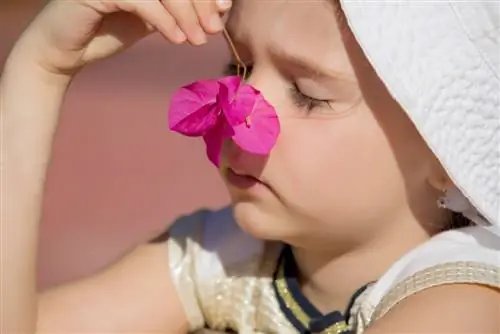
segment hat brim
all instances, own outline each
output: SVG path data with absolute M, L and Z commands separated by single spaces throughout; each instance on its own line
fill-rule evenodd
M 356 1 L 340 0 L 341 5 L 350 28 L 371 64 L 395 100 L 400 104 L 456 185 L 482 215 L 492 224 L 500 226 L 500 16 L 497 3 L 485 1 L 464 2 L 442 1 L 426 2 L 418 1 L 360 0 Z

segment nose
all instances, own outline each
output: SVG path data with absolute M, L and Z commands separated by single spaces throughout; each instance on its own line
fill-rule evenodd
M 259 178 L 267 162 L 268 157 L 259 155 L 252 154 L 243 150 L 232 140 L 229 140 L 224 143 L 223 150 L 223 160 L 225 164 L 239 174 L 243 174 L 250 175 L 256 178 Z
M 250 153 L 243 150 L 232 140 L 228 140 L 224 144 L 222 152 L 223 162 L 237 173 L 250 175 L 256 178 L 260 177 L 269 157 Z M 246 82 L 259 91 L 262 95 L 274 108 L 279 117 L 280 115 L 278 106 L 284 97 L 282 92 L 285 89 L 280 89 L 281 83 L 278 76 L 273 75 L 272 71 L 263 67 L 259 68 L 254 67 Z
M 258 90 L 266 100 L 268 102 L 274 107 L 279 117 L 280 115 L 280 111 L 286 97 L 284 93 L 287 89 L 283 89 L 284 84 L 277 74 L 274 74 L 271 69 L 261 68 L 254 66 L 254 67 L 246 82 Z

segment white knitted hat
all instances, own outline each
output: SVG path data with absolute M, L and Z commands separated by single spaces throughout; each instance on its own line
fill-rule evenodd
M 454 182 L 459 191 L 451 191 L 446 203 L 449 209 L 460 212 L 477 223 L 486 221 L 500 228 L 500 2 L 496 0 L 485 1 L 421 0 L 340 0 L 341 5 L 353 33 L 368 59 L 392 95 L 407 113 L 431 149 L 438 158 Z

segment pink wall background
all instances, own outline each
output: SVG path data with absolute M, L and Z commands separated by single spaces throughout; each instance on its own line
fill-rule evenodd
M 166 116 L 170 95 L 178 86 L 199 78 L 218 76 L 227 56 L 227 51 L 222 38 L 217 37 L 205 47 L 173 46 L 159 37 L 153 36 L 125 53 L 87 68 L 78 76 L 69 92 L 54 145 L 53 158 L 48 177 L 41 234 L 39 282 L 42 288 L 90 273 L 106 265 L 134 245 L 168 226 L 176 216 L 203 207 L 217 208 L 229 202 L 226 193 L 215 169 L 206 161 L 202 141 L 184 138 L 168 131 Z M 0 21 L 4 27 L 0 32 L 0 63 L 4 60 L 12 44 L 43 4 L 41 0 L 4 1 L 0 5 Z

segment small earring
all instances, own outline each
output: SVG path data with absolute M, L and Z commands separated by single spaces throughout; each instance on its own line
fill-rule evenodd
M 442 189 L 443 195 L 438 198 L 437 203 L 438 208 L 443 209 L 448 209 L 447 202 L 447 193 L 448 193 L 447 189 Z

